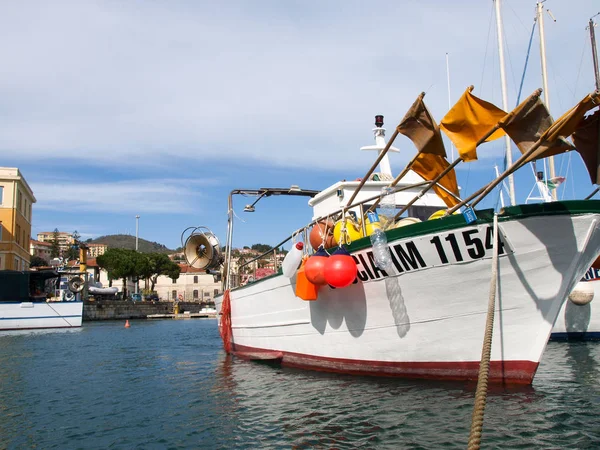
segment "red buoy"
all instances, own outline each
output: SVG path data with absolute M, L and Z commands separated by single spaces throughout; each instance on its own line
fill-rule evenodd
M 325 277 L 325 265 L 329 257 L 329 256 L 321 246 L 317 252 L 309 257 L 304 267 L 305 271 L 306 278 L 312 283 L 316 285 L 322 285 L 327 284 Z
M 325 279 L 328 284 L 336 288 L 343 288 L 348 286 L 353 283 L 357 275 L 357 268 L 356 263 L 352 257 L 343 246 L 340 246 L 327 260 L 325 264 Z

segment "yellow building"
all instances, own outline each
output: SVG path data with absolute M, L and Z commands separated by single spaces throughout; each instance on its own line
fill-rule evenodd
M 103 255 L 106 251 L 108 247 L 107 244 L 99 244 L 89 243 L 87 244 L 88 248 L 88 257 L 91 258 L 95 258 L 98 256 Z
M 36 200 L 31 189 L 18 169 L 12 168 L 0 167 L 0 270 L 6 269 L 13 270 L 28 270 L 30 259 L 30 243 L 32 212 L 32 205 Z

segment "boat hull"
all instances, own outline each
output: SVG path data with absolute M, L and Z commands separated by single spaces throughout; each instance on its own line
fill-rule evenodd
M 83 302 L 79 301 L 74 301 L 70 302 L 0 302 L 0 330 L 15 330 L 34 329 L 57 328 L 72 328 L 81 327 L 82 323 Z
M 477 379 L 486 318 L 491 274 L 491 217 L 469 227 L 459 217 L 440 220 L 437 224 L 418 224 L 387 235 L 395 266 L 393 273 L 385 274 L 375 266 L 369 242 L 365 238 L 349 248 L 358 266 L 358 282 L 342 290 L 322 285 L 316 301 L 306 302 L 295 296 L 295 280 L 277 275 L 231 291 L 232 351 L 237 355 L 251 359 L 276 359 L 288 366 L 355 374 L 463 380 Z M 532 381 L 563 301 L 596 257 L 600 246 L 600 237 L 597 225 L 600 216 L 597 212 L 574 214 L 544 214 L 543 208 L 538 214 L 516 214 L 500 221 L 501 253 L 498 263 L 499 275 L 489 380 L 496 382 L 528 384 Z M 216 300 L 219 311 L 222 297 Z

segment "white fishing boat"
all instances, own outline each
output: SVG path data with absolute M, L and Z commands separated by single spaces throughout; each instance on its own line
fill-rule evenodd
M 295 186 L 289 189 L 234 190 L 230 193 L 228 231 L 225 255 L 220 254 L 220 242 L 210 230 L 199 230 L 185 239 L 186 257 L 191 265 L 212 270 L 223 269 L 224 296 L 215 298 L 225 350 L 243 358 L 275 360 L 286 366 L 354 374 L 469 380 L 478 378 L 484 331 L 493 333 L 489 358 L 489 378 L 491 382 L 531 383 L 562 304 L 600 252 L 600 201 L 568 201 L 506 207 L 496 215 L 493 210 L 472 210 L 501 180 L 533 158 L 541 157 L 563 145 L 565 136 L 569 136 L 600 96 L 594 92 L 553 124 L 544 106 L 544 120 L 533 126 L 532 117 L 540 111 L 539 90 L 509 114 L 471 95 L 469 88 L 440 124 L 456 145 L 461 157 L 449 165 L 434 147 L 442 141 L 437 126 L 422 103 L 423 93 L 395 130 L 410 137 L 419 151 L 404 171 L 390 182 L 384 168 L 391 141 L 383 145 L 382 116 L 377 117 L 375 132 L 379 158 L 362 181 L 338 182 L 320 192 L 302 190 Z M 324 247 L 343 246 L 351 256 L 344 259 L 344 266 L 310 262 L 329 259 L 312 252 L 304 264 L 288 278 L 282 271 L 240 286 L 242 267 L 236 268 L 231 256 L 234 227 L 234 196 L 258 196 L 258 200 L 243 209 L 253 212 L 259 199 L 289 195 L 310 197 L 314 220 L 273 247 L 303 238 L 305 252 L 316 231 Z M 459 162 L 473 160 L 476 145 L 496 137 L 498 129 L 509 134 L 524 154 L 495 181 L 463 200 L 458 199 L 453 167 Z M 479 131 L 467 130 L 471 125 L 463 118 L 464 105 L 496 113 L 495 126 L 484 124 L 483 115 L 471 119 Z M 385 233 L 378 232 L 376 220 L 368 228 L 365 213 L 390 208 L 394 208 Z M 333 287 L 329 280 L 338 279 L 336 271 L 351 273 L 354 281 Z M 333 243 L 324 228 L 330 219 L 336 220 L 337 237 Z M 356 219 L 359 234 L 345 242 L 352 218 Z M 440 207 L 445 214 L 433 214 L 432 220 L 421 220 Z M 378 163 L 382 174 L 376 182 L 372 174 Z M 380 197 L 383 186 L 392 191 L 386 198 Z M 371 238 L 383 235 L 387 244 Z M 460 140 L 469 134 L 469 145 Z M 451 214 L 463 207 L 463 214 Z M 408 169 L 416 170 L 423 180 Z M 439 159 L 428 159 L 434 153 Z
M 55 328 L 72 328 L 81 327 L 82 322 L 83 302 L 74 295 L 55 297 L 56 290 L 54 285 L 60 277 L 60 273 L 53 271 L 0 271 L 0 330 L 17 330 Z

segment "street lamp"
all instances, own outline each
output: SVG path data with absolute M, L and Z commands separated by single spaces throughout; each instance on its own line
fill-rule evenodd
M 135 248 L 136 252 L 138 251 L 139 227 L 139 220 L 140 216 L 138 215 L 136 215 L 136 235 Z M 135 290 L 136 298 L 139 290 L 139 281 L 136 277 Z

